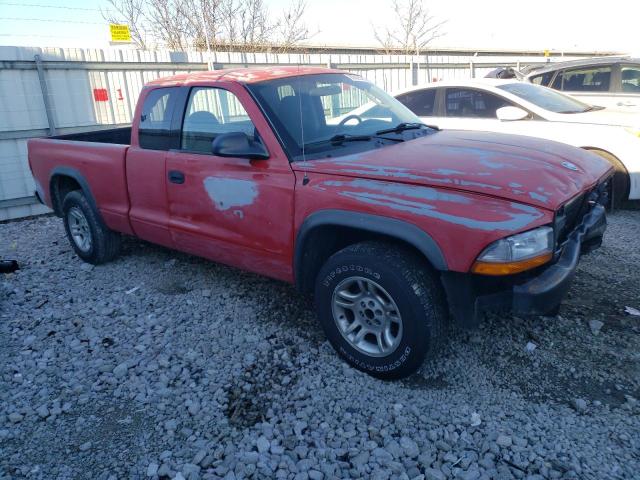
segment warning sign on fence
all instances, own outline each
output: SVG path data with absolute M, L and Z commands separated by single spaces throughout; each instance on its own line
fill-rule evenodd
M 110 24 L 110 33 L 112 42 L 131 42 L 131 36 L 129 26 L 125 24 Z

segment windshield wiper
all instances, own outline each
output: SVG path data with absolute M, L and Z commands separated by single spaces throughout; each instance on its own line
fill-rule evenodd
M 363 141 L 369 141 L 372 139 L 372 135 L 360 135 L 340 134 L 336 134 L 327 141 L 331 142 L 331 143 L 339 145 L 346 142 Z
M 308 143 L 303 146 L 306 148 L 312 146 L 328 143 L 338 146 L 343 144 L 347 142 L 366 141 L 370 141 L 374 138 L 378 138 L 391 141 L 400 142 L 405 140 L 394 138 L 390 138 L 384 137 L 377 135 L 360 135 L 340 134 L 336 134 L 330 138 L 313 142 Z
M 307 143 L 303 145 L 305 148 L 313 146 L 318 145 L 329 143 L 336 145 L 341 145 L 346 142 L 363 141 L 369 141 L 373 138 L 369 135 L 355 135 L 341 134 L 337 134 L 330 138 Z
M 441 130 L 437 126 L 433 126 L 427 125 L 423 123 L 417 122 L 402 122 L 394 127 L 377 131 L 375 135 L 380 135 L 390 133 L 400 133 L 407 130 L 416 129 L 420 129 L 425 127 L 437 130 Z

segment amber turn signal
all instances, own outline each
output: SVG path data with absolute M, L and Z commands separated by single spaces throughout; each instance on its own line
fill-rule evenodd
M 493 263 L 480 261 L 476 261 L 473 265 L 471 271 L 477 274 L 498 276 L 499 275 L 507 275 L 519 273 L 537 267 L 546 263 L 552 259 L 553 254 L 551 252 L 535 257 L 529 259 L 511 262 L 499 263 L 500 262 Z

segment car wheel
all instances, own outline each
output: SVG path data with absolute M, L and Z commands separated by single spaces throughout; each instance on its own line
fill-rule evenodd
M 119 234 L 108 229 L 98 218 L 96 213 L 81 191 L 72 191 L 65 196 L 62 207 L 64 224 L 67 236 L 77 255 L 84 261 L 95 265 L 104 263 L 113 259 L 119 254 L 121 241 Z
M 364 242 L 347 247 L 331 256 L 321 269 L 316 280 L 315 297 L 317 314 L 328 339 L 339 355 L 356 368 L 381 379 L 397 379 L 406 377 L 418 369 L 427 355 L 431 355 L 443 338 L 444 324 L 447 317 L 444 293 L 435 274 L 422 258 L 395 245 L 375 242 Z
M 628 198 L 630 186 L 630 181 L 628 173 L 625 167 L 618 159 L 618 158 L 608 152 L 597 149 L 586 149 L 600 156 L 614 166 L 615 171 L 609 193 L 611 198 L 610 201 L 611 205 L 615 208 L 621 207 Z

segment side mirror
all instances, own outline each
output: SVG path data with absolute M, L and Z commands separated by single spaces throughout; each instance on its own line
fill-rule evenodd
M 233 157 L 253 159 L 269 159 L 269 153 L 261 142 L 252 139 L 245 132 L 232 132 L 217 135 L 212 142 L 212 153 L 217 156 L 224 157 Z
M 528 112 L 518 107 L 512 106 L 507 106 L 496 109 L 496 114 L 497 118 L 502 121 L 517 121 L 526 119 L 529 115 Z

